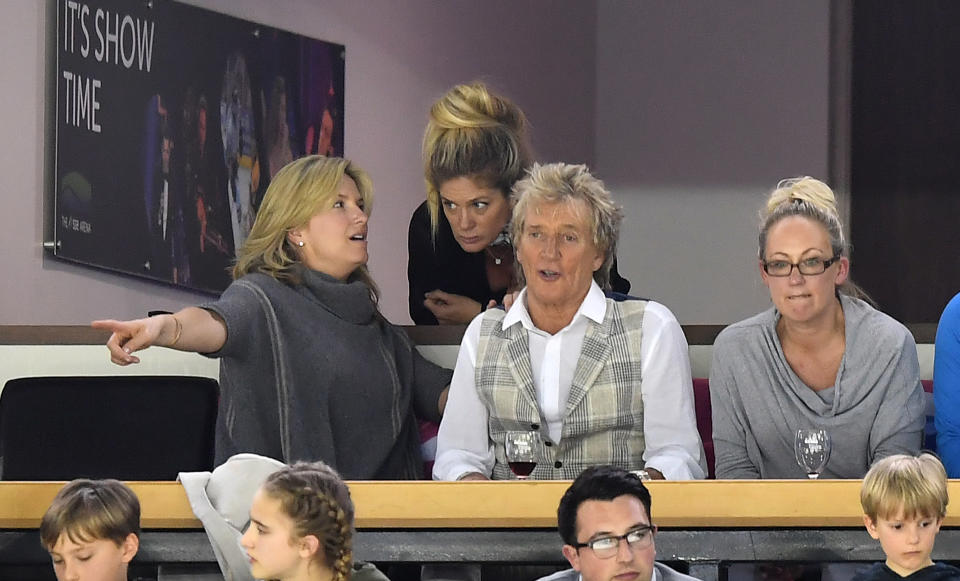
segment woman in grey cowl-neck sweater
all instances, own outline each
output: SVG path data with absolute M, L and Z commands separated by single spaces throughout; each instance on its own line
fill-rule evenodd
M 806 474 L 795 461 L 794 441 L 799 428 L 824 428 L 831 436 L 832 452 L 822 476 L 833 478 L 862 478 L 875 459 L 897 453 L 915 454 L 920 449 L 924 422 L 924 400 L 914 339 L 907 328 L 861 299 L 863 293 L 849 281 L 849 261 L 832 191 L 823 182 L 806 177 L 782 181 L 768 199 L 759 239 L 760 271 L 774 304 L 772 309 L 726 328 L 715 340 L 710 382 L 717 478 L 804 478 Z
M 221 392 L 216 439 L 217 463 L 236 453 L 253 452 L 283 461 L 322 460 L 334 467 L 347 479 L 414 479 L 423 476 L 416 417 L 439 421 L 451 373 L 422 359 L 401 330 L 389 324 L 377 311 L 377 290 L 367 271 L 367 222 L 371 205 L 371 184 L 365 172 L 345 159 L 309 156 L 290 163 L 273 177 L 250 234 L 238 254 L 233 283 L 217 301 L 173 314 L 131 321 L 97 321 L 93 325 L 114 332 L 108 343 L 113 361 L 121 366 L 140 361 L 133 353 L 153 344 L 220 357 Z

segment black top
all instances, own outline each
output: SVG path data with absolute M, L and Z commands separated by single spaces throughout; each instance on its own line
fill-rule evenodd
M 852 581 L 900 581 L 904 580 L 917 581 L 937 581 L 956 580 L 960 579 L 960 569 L 944 563 L 937 563 L 914 572 L 906 577 L 902 577 L 891 569 L 884 563 L 876 563 L 866 569 L 859 572 L 854 576 Z
M 469 297 L 484 306 L 493 298 L 499 304 L 503 300 L 505 289 L 495 292 L 489 287 L 484 252 L 470 253 L 464 251 L 454 237 L 444 213 L 440 212 L 436 243 L 432 240 L 428 207 L 424 200 L 414 213 L 410 221 L 408 237 L 408 256 L 409 312 L 415 324 L 437 325 L 436 317 L 423 305 L 425 293 L 438 289 L 450 293 Z M 615 259 L 609 276 L 613 292 L 628 294 L 632 284 L 618 273 Z

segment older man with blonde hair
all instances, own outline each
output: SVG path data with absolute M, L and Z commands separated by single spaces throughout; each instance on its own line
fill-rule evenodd
M 514 478 L 508 444 L 524 441 L 526 468 L 533 464 L 531 479 L 573 479 L 586 467 L 610 463 L 625 469 L 642 470 L 650 478 L 693 479 L 705 476 L 704 454 L 696 426 L 687 343 L 677 320 L 665 306 L 649 300 L 617 301 L 603 294 L 616 248 L 622 213 L 600 181 L 591 175 L 585 165 L 554 164 L 534 166 L 513 189 L 512 239 L 525 286 L 508 312 L 492 308 L 477 316 L 468 327 L 462 343 L 439 436 L 434 478 L 441 480 Z

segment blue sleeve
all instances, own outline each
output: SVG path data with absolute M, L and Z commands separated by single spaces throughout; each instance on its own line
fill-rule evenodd
M 934 385 L 935 423 L 937 431 L 937 448 L 950 478 L 960 478 L 960 293 L 949 302 L 942 315 L 938 327 L 936 337 L 934 368 Z

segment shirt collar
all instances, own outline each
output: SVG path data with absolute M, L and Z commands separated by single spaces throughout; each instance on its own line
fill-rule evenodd
M 651 579 L 651 581 L 659 581 L 661 580 L 661 576 L 659 571 L 655 566 L 652 572 Z M 578 581 L 583 581 L 583 577 L 581 573 L 579 576 L 578 574 Z
M 656 567 L 655 563 L 652 572 L 651 577 L 651 581 L 661 581 L 661 576 L 660 571 Z M 583 581 L 582 573 L 578 575 L 578 581 Z
M 591 286 L 586 296 L 574 316 L 571 322 L 575 320 L 581 315 L 597 323 L 602 324 L 607 306 L 606 301 L 606 296 L 595 281 L 591 280 Z M 526 286 L 519 294 L 512 307 L 507 312 L 502 323 L 502 329 L 506 330 L 509 327 L 517 323 L 521 323 L 525 329 L 530 330 L 536 329 L 526 307 L 526 297 L 527 291 Z

